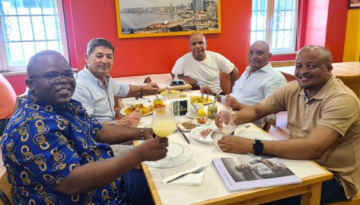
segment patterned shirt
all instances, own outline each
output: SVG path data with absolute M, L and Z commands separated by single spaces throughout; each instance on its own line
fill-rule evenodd
M 105 186 L 87 193 L 73 196 L 66 195 L 56 190 L 56 186 L 65 179 L 76 166 L 102 160 L 113 157 L 113 153 L 108 144 L 96 142 L 96 132 L 102 128 L 96 119 L 89 117 L 85 109 L 79 102 L 72 100 L 64 106 L 52 106 L 39 99 L 28 91 L 28 95 L 26 99 L 20 99 L 17 109 L 6 128 L 3 136 L 0 142 L 4 162 L 9 178 L 9 182 L 13 184 L 14 196 L 14 200 L 15 204 L 93 204 L 119 204 L 125 194 L 123 188 L 126 186 L 118 179 Z

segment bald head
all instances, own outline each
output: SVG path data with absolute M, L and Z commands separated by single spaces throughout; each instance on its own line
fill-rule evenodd
M 39 62 L 48 61 L 55 61 L 53 60 L 60 61 L 64 61 L 67 63 L 66 59 L 60 53 L 56 51 L 50 50 L 46 50 L 39 52 L 32 56 L 29 61 L 27 67 L 27 75 L 30 76 L 37 75 L 38 71 L 37 70 L 39 66 Z
M 206 52 L 205 54 L 206 46 L 206 40 L 203 34 L 199 32 L 195 32 L 191 34 L 189 38 L 189 47 L 195 60 L 199 61 L 203 61 L 206 57 Z
M 314 55 L 318 56 L 321 61 L 322 62 L 327 66 L 331 66 L 332 64 L 332 56 L 330 52 L 327 48 L 321 46 L 313 45 L 309 45 L 300 49 L 298 53 L 296 58 L 298 58 L 298 57 L 302 52 L 306 52 L 311 53 Z
M 251 66 L 252 71 L 256 71 L 256 70 L 260 69 L 268 64 L 270 59 L 271 59 L 272 55 L 270 52 L 269 46 L 267 42 L 259 40 L 260 41 L 255 41 L 250 47 L 248 55 L 248 61 L 250 68 Z

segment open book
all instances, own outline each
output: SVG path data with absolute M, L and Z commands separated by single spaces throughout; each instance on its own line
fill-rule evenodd
M 275 186 L 291 184 L 297 183 L 301 183 L 301 179 L 298 177 L 289 169 L 277 158 L 271 157 L 272 158 L 264 157 L 255 157 L 248 155 L 242 155 L 242 157 L 234 158 L 214 158 L 213 163 L 229 191 L 231 192 L 241 190 L 245 190 Z

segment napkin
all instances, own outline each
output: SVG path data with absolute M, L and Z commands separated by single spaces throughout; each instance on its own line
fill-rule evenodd
M 201 185 L 203 180 L 204 174 L 206 170 L 206 169 L 201 172 L 202 173 L 196 174 L 189 174 L 172 182 L 168 183 L 169 184 L 188 185 L 192 186 L 197 185 Z M 184 173 L 192 172 L 192 171 L 196 170 L 202 166 L 204 165 L 200 165 L 195 167 L 184 171 L 165 178 L 161 181 L 164 183 L 175 178 Z

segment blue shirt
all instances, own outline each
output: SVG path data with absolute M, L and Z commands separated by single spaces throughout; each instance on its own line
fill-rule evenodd
M 128 84 L 118 83 L 113 79 L 109 75 L 105 82 L 105 88 L 102 84 L 101 81 L 91 74 L 91 73 L 86 67 L 78 73 L 76 79 L 76 87 L 75 92 L 71 98 L 81 102 L 84 107 L 89 115 L 95 118 L 100 122 L 113 122 L 115 118 L 114 105 L 114 96 L 116 95 L 122 97 L 124 97 L 128 95 L 130 88 Z
M 102 128 L 96 119 L 89 117 L 85 109 L 79 102 L 72 100 L 64 106 L 55 107 L 44 102 L 39 99 L 29 91 L 27 98 L 19 100 L 17 109 L 6 128 L 3 136 L 0 142 L 4 162 L 9 178 L 9 182 L 13 184 L 14 188 L 14 200 L 15 204 L 47 204 L 47 202 L 55 204 L 87 204 L 91 203 L 100 204 L 118 204 L 124 195 L 123 190 L 124 184 L 118 179 L 105 186 L 87 193 L 74 196 L 65 195 L 54 189 L 57 185 L 65 179 L 75 167 L 113 157 L 113 153 L 108 144 L 97 142 L 95 133 Z

